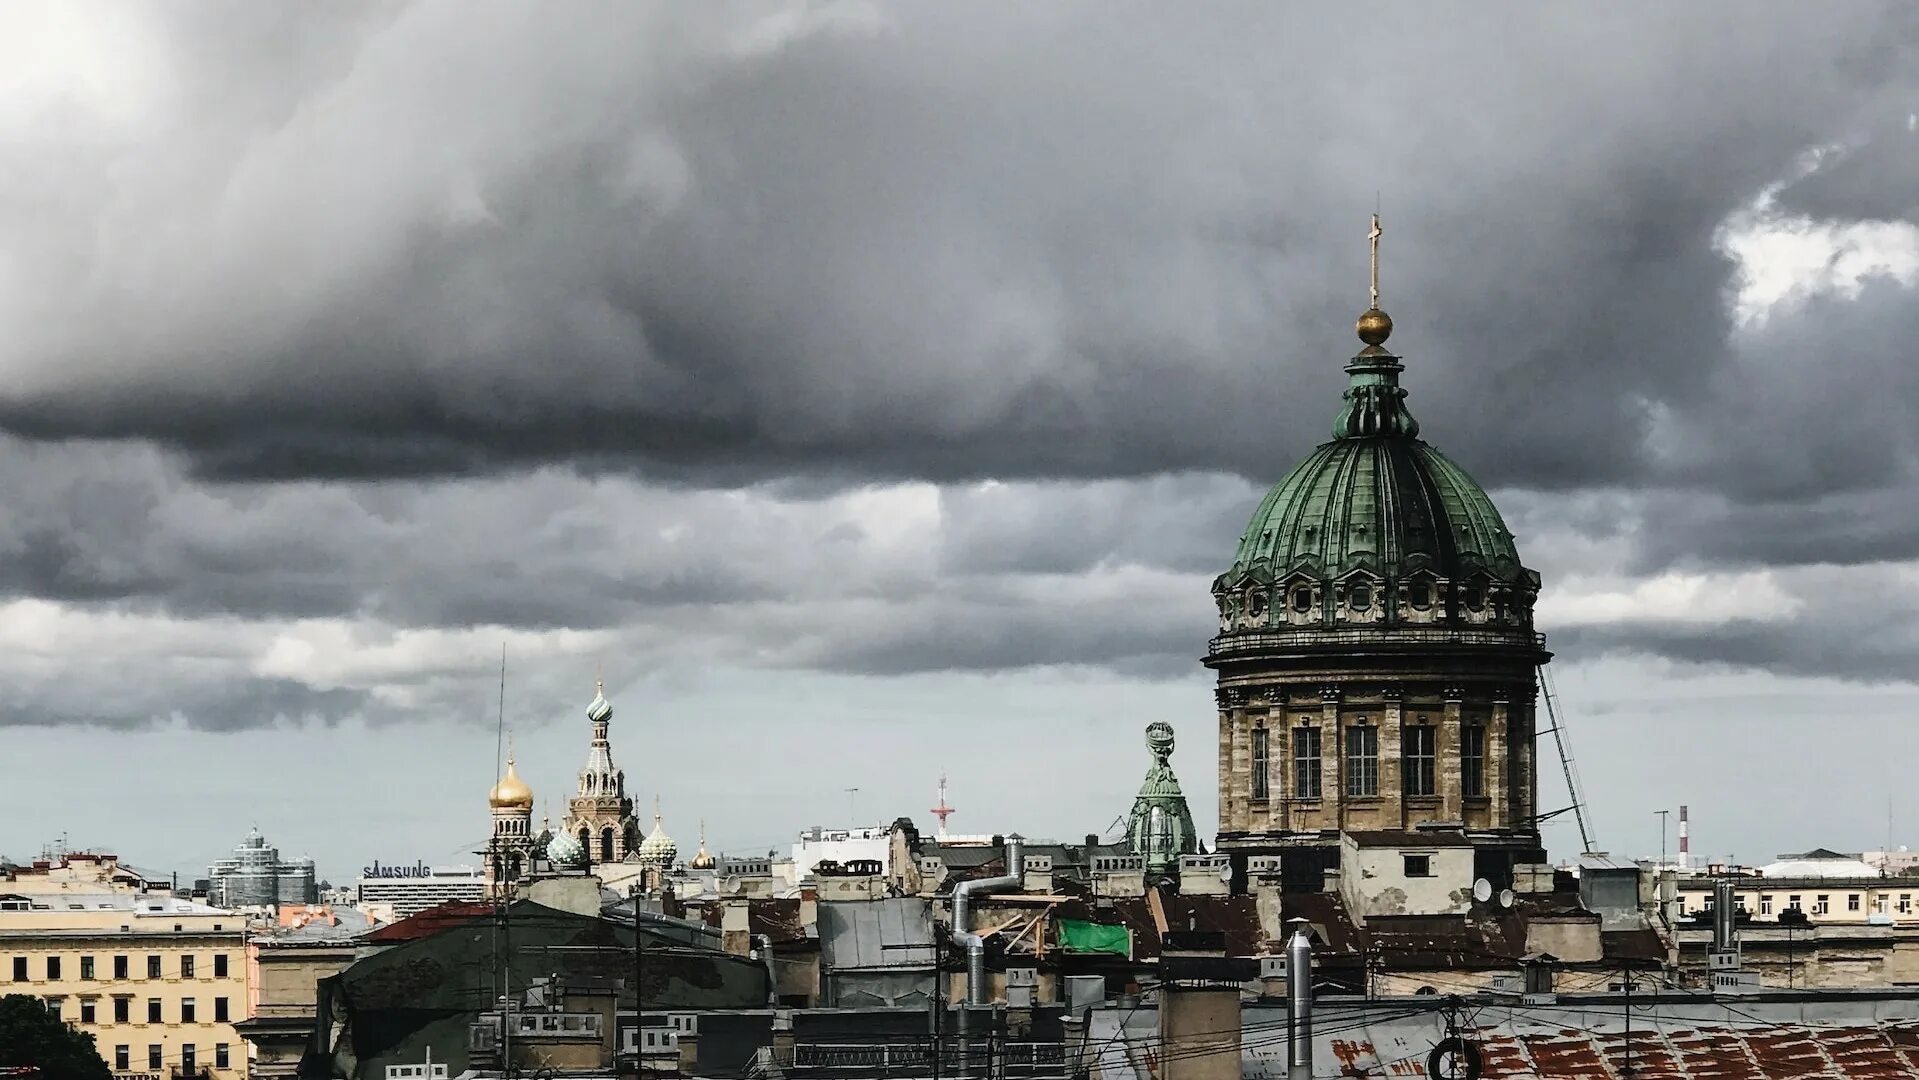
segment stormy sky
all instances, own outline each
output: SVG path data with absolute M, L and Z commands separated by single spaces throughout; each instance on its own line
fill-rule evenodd
M 1919 841 L 1919 805 L 1887 753 L 1905 745 L 1919 679 L 1919 367 L 1919 15 L 1900 5 L 1514 6 L 748 3 L 10 5 L 0 19 L 0 758 L 0 852 L 22 859 L 59 837 L 162 868 L 204 866 L 253 824 L 337 878 L 371 859 L 455 861 L 484 837 L 505 645 L 505 712 L 529 780 L 558 817 L 588 737 L 582 711 L 601 667 L 615 704 L 615 758 L 688 848 L 703 817 L 716 850 L 766 850 L 807 824 L 920 817 L 946 771 L 961 830 L 1076 836 L 1109 828 L 1144 772 L 1143 726 L 1167 719 L 1183 738 L 1174 760 L 1204 823 L 1214 816 L 1208 590 L 1262 491 L 1327 434 L 1365 294 L 1367 214 L 1384 213 L 1382 289 L 1422 432 L 1491 489 L 1546 587 L 1539 609 L 1602 847 L 1656 854 L 1659 807 L 1694 806 L 1696 850 L 1762 860 L 1777 851 Z

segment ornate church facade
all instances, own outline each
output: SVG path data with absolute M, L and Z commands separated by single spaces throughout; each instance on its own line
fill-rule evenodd
M 603 682 L 597 682 L 595 696 L 585 713 L 593 728 L 587 761 L 579 773 L 576 792 L 568 802 L 568 812 L 561 829 L 575 837 L 594 863 L 620 862 L 639 850 L 640 834 L 631 799 L 626 793 L 624 772 L 615 766 L 611 756 L 609 729 L 613 711 L 605 696 Z
M 558 829 L 533 826 L 534 793 L 518 775 L 515 758 L 509 749 L 503 775 L 489 792 L 492 826 L 487 845 L 481 852 L 489 897 L 504 898 L 531 876 L 556 872 L 590 872 L 595 867 L 616 863 L 637 864 L 633 869 L 651 872 L 653 881 L 677 861 L 677 844 L 666 834 L 656 800 L 652 832 L 643 836 L 625 782 L 625 773 L 613 763 L 609 727 L 614 712 L 600 682 L 585 714 L 592 728 L 586 763 L 577 775 L 576 792 L 567 800 L 567 812 Z M 701 858 L 711 862 L 702 845 Z
M 1532 622 L 1541 577 L 1522 563 L 1513 538 L 1489 497 L 1466 472 L 1421 438 L 1400 384 L 1401 360 L 1385 348 L 1393 323 L 1377 305 L 1378 218 L 1374 220 L 1373 304 L 1357 322 L 1363 347 L 1344 369 L 1350 379 L 1328 440 L 1271 489 L 1253 515 L 1229 567 L 1212 585 L 1220 625 L 1203 662 L 1217 674 L 1219 843 L 1243 878 L 1249 855 L 1277 855 L 1291 887 L 1318 888 L 1326 869 L 1336 864 L 1341 832 L 1462 830 L 1476 848 L 1476 873 L 1499 884 L 1510 879 L 1512 863 L 1542 859 L 1538 826 L 1535 700 L 1537 668 L 1551 658 Z

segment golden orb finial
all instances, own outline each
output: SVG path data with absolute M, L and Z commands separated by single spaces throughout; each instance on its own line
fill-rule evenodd
M 1392 330 L 1392 320 L 1385 312 L 1375 307 L 1369 309 L 1360 316 L 1356 323 L 1356 331 L 1359 338 L 1369 346 L 1380 346 L 1389 336 Z

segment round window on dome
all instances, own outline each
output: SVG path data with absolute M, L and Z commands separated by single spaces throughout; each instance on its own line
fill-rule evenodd
M 1245 607 L 1249 616 L 1256 619 L 1264 615 L 1266 610 L 1266 597 L 1263 591 L 1255 590 L 1246 594 Z
M 1476 584 L 1465 586 L 1463 593 L 1463 603 L 1471 611 L 1478 612 L 1484 607 L 1485 597 L 1483 588 Z
M 1295 611 L 1301 613 L 1309 612 L 1312 607 L 1312 592 L 1310 587 L 1301 585 L 1293 590 L 1292 597 L 1292 605 Z
M 1372 606 L 1372 591 L 1370 585 L 1363 583 L 1352 585 L 1348 594 L 1350 606 L 1356 611 L 1366 611 Z
M 1432 598 L 1432 591 L 1430 583 L 1424 580 L 1411 582 L 1407 587 L 1407 601 L 1414 609 L 1425 610 L 1431 606 Z

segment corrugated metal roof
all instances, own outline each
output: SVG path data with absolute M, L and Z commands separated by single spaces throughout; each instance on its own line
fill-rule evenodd
M 917 897 L 901 897 L 870 901 L 821 901 L 816 909 L 822 960 L 828 969 L 923 968 L 933 967 L 936 955 L 927 904 Z

